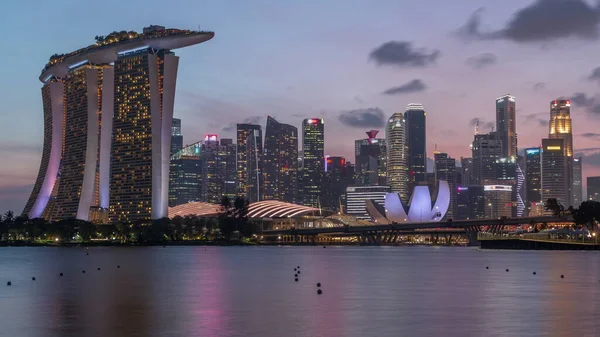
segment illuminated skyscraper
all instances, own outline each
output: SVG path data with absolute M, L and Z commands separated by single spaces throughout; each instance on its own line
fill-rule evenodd
M 37 180 L 23 213 L 33 218 L 43 216 L 52 219 L 75 217 L 84 220 L 92 219 L 90 212 L 109 214 L 112 221 L 130 221 L 167 216 L 168 192 L 173 108 L 178 59 L 170 50 L 197 44 L 211 39 L 215 33 L 163 28 L 159 26 L 149 26 L 142 33 L 121 31 L 97 37 L 94 44 L 67 54 L 53 55 L 43 70 L 39 80 L 45 83 L 42 92 L 44 104 L 44 151 Z M 46 209 L 54 190 L 56 194 L 51 212 Z
M 220 139 L 219 156 L 219 171 L 223 178 L 223 185 L 221 193 L 222 196 L 226 196 L 233 200 L 237 194 L 237 176 L 236 157 L 237 153 L 236 146 L 232 139 Z
M 570 113 L 570 100 L 553 100 L 550 104 L 549 139 L 562 139 L 563 143 L 562 147 L 566 158 L 566 165 L 564 166 L 567 192 L 567 198 L 563 200 L 564 207 L 572 206 L 573 188 L 573 148 L 572 123 Z
M 377 138 L 378 130 L 371 130 L 366 132 L 368 138 L 364 139 L 355 140 L 355 159 L 356 181 L 356 185 L 361 186 L 387 186 L 387 163 L 386 144 L 385 139 Z
M 293 203 L 297 203 L 298 141 L 298 129 L 291 125 L 279 123 L 273 118 L 269 116 L 266 123 L 265 138 L 263 160 L 264 184 L 264 200 L 278 200 Z
M 600 176 L 595 176 L 593 177 L 587 177 L 587 200 L 600 202 Z
M 221 191 L 222 189 L 222 172 L 219 166 L 219 142 L 217 134 L 208 134 L 204 136 L 201 153 L 202 164 L 203 182 L 201 190 L 201 201 L 212 203 L 219 203 L 222 197 Z
M 472 161 L 473 165 L 472 176 L 472 184 L 481 185 L 496 184 L 496 160 L 500 158 L 502 153 L 502 145 L 501 141 L 495 132 L 487 134 L 475 134 L 473 142 L 471 146 L 472 152 Z
M 541 149 L 538 147 L 534 148 L 529 148 L 525 149 L 525 170 L 526 192 L 526 199 L 528 209 L 531 205 L 531 203 L 542 202 L 541 191 Z
M 201 201 L 202 188 L 205 178 L 204 179 L 202 160 L 202 144 L 198 142 L 187 146 L 178 151 L 172 156 L 170 161 L 169 202 L 169 207 L 173 207 L 179 205 L 194 201 Z
M 508 94 L 496 99 L 496 133 L 502 144 L 502 152 L 501 157 L 506 158 L 515 157 L 517 154 L 517 144 L 516 121 L 516 106 L 515 97 Z
M 320 198 L 322 195 L 322 186 L 324 171 L 324 120 L 320 118 L 309 118 L 303 120 L 302 127 L 302 139 L 303 159 L 302 182 L 302 196 L 303 204 L 307 206 L 316 207 L 320 207 Z
M 565 156 L 566 152 L 563 139 L 542 139 L 541 170 L 541 193 L 542 201 L 546 202 L 549 199 L 557 199 L 560 204 L 567 208 L 570 204 L 571 191 L 567 188 L 570 178 L 566 175 L 568 165 L 569 157 Z
M 353 169 L 346 161 L 344 157 L 334 156 L 326 156 L 325 167 L 325 176 L 323 184 L 324 188 L 323 192 L 322 205 L 324 209 L 337 212 L 341 211 L 343 205 L 345 205 L 345 195 L 347 187 L 354 184 Z
M 386 127 L 386 131 L 387 171 L 387 183 L 393 192 L 399 193 L 400 197 L 403 201 L 407 202 L 408 198 L 408 171 L 406 131 L 406 124 L 404 118 L 404 113 L 399 112 L 393 114 L 388 120 Z
M 407 107 L 404 117 L 406 124 L 406 135 L 408 151 L 407 164 L 408 162 L 409 194 L 410 194 L 413 188 L 421 182 L 425 182 L 426 180 L 427 167 L 426 138 L 426 113 L 422 104 L 414 104 L 410 103 Z
M 582 157 L 574 158 L 573 159 L 572 167 L 573 171 L 573 179 L 572 177 L 573 188 L 572 205 L 577 208 L 582 202 L 583 195 L 582 186 Z
M 260 145 L 260 150 L 262 150 L 262 130 L 260 125 L 244 123 L 245 124 L 237 124 L 237 174 L 238 196 L 246 198 L 248 197 L 248 192 L 247 188 L 248 180 L 248 155 L 252 155 L 248 153 L 248 138 L 251 134 L 255 138 L 249 138 L 252 140 L 258 138 Z
M 183 148 L 183 136 L 181 132 L 181 119 L 175 118 L 173 118 L 172 130 L 171 137 L 171 155 L 175 154 L 175 153 Z

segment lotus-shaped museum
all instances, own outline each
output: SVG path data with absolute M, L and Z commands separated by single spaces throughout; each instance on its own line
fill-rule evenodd
M 371 216 L 376 222 L 384 224 L 399 223 L 426 222 L 438 222 L 443 218 L 448 210 L 450 202 L 450 189 L 447 181 L 440 180 L 432 196 L 428 186 L 416 186 L 413 191 L 408 204 L 404 203 L 397 193 L 387 193 L 385 197 L 383 208 L 371 200 L 366 201 L 367 210 Z

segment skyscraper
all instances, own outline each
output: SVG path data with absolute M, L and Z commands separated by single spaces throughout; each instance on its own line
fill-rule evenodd
M 461 157 L 460 161 L 461 163 L 461 167 L 460 171 L 461 175 L 461 185 L 464 186 L 468 186 L 472 185 L 473 177 L 472 179 L 473 169 L 473 160 L 474 159 L 470 158 Z
M 379 206 L 383 206 L 385 201 L 385 195 L 390 192 L 389 186 L 353 186 L 347 187 L 346 194 L 346 213 L 360 219 L 368 220 L 372 218 L 367 211 L 366 200 L 371 200 Z
M 517 155 L 517 144 L 516 121 L 516 106 L 515 97 L 508 94 L 496 99 L 496 132 L 502 144 L 502 152 L 501 157 L 505 158 L 514 157 Z
M 542 190 L 541 195 L 543 201 L 545 202 L 549 199 L 555 199 L 566 208 L 569 206 L 570 192 L 567 186 L 570 179 L 566 174 L 566 168 L 570 159 L 566 155 L 564 139 L 542 139 L 541 170 L 541 186 Z
M 169 188 L 169 207 L 172 207 L 194 201 L 202 201 L 201 195 L 204 182 L 203 166 L 201 157 L 202 145 L 199 141 L 181 149 L 174 154 L 170 159 Z
M 273 118 L 269 116 L 266 123 L 264 150 L 263 159 L 264 185 L 264 200 L 278 200 L 293 203 L 297 203 L 297 184 L 298 162 L 298 129 L 291 125 L 279 123 Z
M 573 204 L 573 158 L 573 148 L 572 125 L 570 114 L 570 100 L 553 100 L 550 104 L 549 139 L 562 139 L 564 155 L 567 159 L 564 168 L 564 173 L 566 181 L 567 197 L 563 202 L 565 207 L 567 207 Z
M 237 124 L 237 174 L 238 196 L 246 198 L 248 193 L 247 188 L 247 181 L 248 177 L 247 175 L 248 163 L 248 137 L 256 132 L 261 140 L 261 147 L 262 145 L 261 126 L 254 124 L 248 124 Z
M 445 216 L 448 219 L 453 219 L 457 211 L 457 183 L 456 160 L 450 157 L 445 153 L 434 151 L 434 165 L 435 183 L 437 184 L 439 180 L 447 181 L 450 188 L 450 204 L 447 212 Z
M 391 188 L 392 192 L 399 193 L 401 199 L 407 202 L 408 198 L 408 172 L 407 157 L 406 124 L 404 118 L 404 113 L 398 112 L 392 115 L 387 122 L 385 135 L 386 139 L 387 163 L 387 183 Z
M 167 216 L 169 173 L 173 108 L 178 59 L 170 50 L 204 42 L 212 38 L 215 33 L 163 28 L 159 26 L 149 26 L 142 32 L 115 32 L 105 36 L 97 36 L 95 44 L 67 54 L 53 55 L 43 70 L 39 80 L 45 83 L 42 92 L 44 103 L 44 151 L 39 173 L 31 196 L 23 212 L 33 218 L 45 214 L 52 219 L 74 217 L 84 220 L 90 219 L 90 209 L 110 214 L 111 220 L 133 221 L 138 219 L 159 218 Z M 46 212 L 53 191 L 57 191 L 52 212 Z M 62 165 L 62 171 L 59 185 L 59 169 Z
M 387 165 L 386 144 L 385 139 L 377 138 L 376 137 L 379 131 L 375 130 L 366 131 L 368 138 L 364 139 L 355 140 L 355 158 L 356 180 L 356 185 L 361 186 L 368 186 L 383 185 L 387 186 Z
M 322 185 L 324 170 L 324 123 L 323 119 L 317 118 L 309 118 L 303 120 L 302 127 L 303 170 L 302 173 L 303 204 L 307 206 L 318 207 L 320 203 L 320 198 L 322 195 Z
M 573 158 L 572 168 L 573 172 L 572 180 L 573 186 L 572 206 L 577 207 L 582 203 L 583 194 L 582 187 L 582 157 Z
M 255 129 L 250 132 L 246 141 L 246 159 L 247 163 L 246 170 L 246 197 L 249 202 L 255 202 L 263 200 L 263 174 L 262 165 L 263 167 L 262 156 L 263 153 L 262 148 L 262 133 L 260 129 L 258 130 Z
M 416 184 L 426 181 L 427 166 L 426 139 L 426 113 L 422 104 L 418 104 L 410 103 L 407 107 L 404 117 L 406 124 L 406 135 L 408 151 L 407 161 L 408 167 L 409 189 L 409 195 Z
M 172 128 L 171 139 L 171 155 L 175 154 L 175 153 L 183 148 L 183 136 L 181 132 L 181 119 L 177 118 L 173 118 Z
M 600 202 L 600 176 L 596 176 L 594 177 L 587 177 L 587 200 Z
M 347 187 L 354 184 L 353 169 L 350 168 L 344 157 L 334 156 L 326 156 L 325 167 L 325 173 L 323 185 L 324 187 L 323 191 L 322 206 L 324 209 L 337 212 L 342 211 L 340 206 L 345 204 L 345 193 Z
M 237 174 L 236 157 L 237 153 L 236 146 L 232 139 L 220 139 L 219 156 L 219 171 L 223 177 L 223 181 L 222 196 L 226 196 L 233 200 L 237 194 Z
M 527 207 L 530 208 L 532 203 L 542 202 L 541 189 L 541 149 L 538 147 L 534 148 L 529 148 L 525 149 L 525 171 L 526 191 L 526 195 Z
M 496 184 L 496 160 L 500 158 L 502 153 L 502 144 L 496 133 L 493 132 L 488 134 L 475 134 L 473 142 L 471 146 L 472 152 L 472 161 L 473 165 L 472 178 L 472 184 L 481 185 Z
M 201 201 L 212 203 L 219 203 L 222 196 L 223 179 L 222 174 L 224 173 L 219 166 L 219 145 L 218 135 L 214 134 L 206 134 L 202 143 L 201 148 L 202 169 L 203 177 L 203 181 L 201 189 Z

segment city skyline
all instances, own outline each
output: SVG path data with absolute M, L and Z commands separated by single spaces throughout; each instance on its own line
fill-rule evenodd
M 541 139 L 547 137 L 548 102 L 559 97 L 571 98 L 581 104 L 572 106 L 575 157 L 583 149 L 596 149 L 597 116 L 586 112 L 593 109 L 597 83 L 591 80 L 596 63 L 592 58 L 578 61 L 576 69 L 556 80 L 551 71 L 556 63 L 569 62 L 574 52 L 592 54 L 597 49 L 571 30 L 563 39 L 552 39 L 559 34 L 542 37 L 528 35 L 527 39 L 519 40 L 510 35 L 491 41 L 476 41 L 466 44 L 455 33 L 468 22 L 470 14 L 482 5 L 472 0 L 458 5 L 443 4 L 438 11 L 426 12 L 427 2 L 415 5 L 414 12 L 433 17 L 453 17 L 429 27 L 428 35 L 418 30 L 425 25 L 408 16 L 400 21 L 392 14 L 399 11 L 399 4 L 383 3 L 368 12 L 381 17 L 381 23 L 372 27 L 352 23 L 354 18 L 361 18 L 366 5 L 347 6 L 340 3 L 275 6 L 268 12 L 280 14 L 276 21 L 282 24 L 281 32 L 267 32 L 261 25 L 260 11 L 244 4 L 238 6 L 249 11 L 237 25 L 231 26 L 210 17 L 232 9 L 224 5 L 212 5 L 193 15 L 181 11 L 182 3 L 160 12 L 144 8 L 138 18 L 131 19 L 119 13 L 108 23 L 98 19 L 60 23 L 45 28 L 46 35 L 20 30 L 6 37 L 15 50 L 6 56 L 18 73 L 9 72 L 2 83 L 2 97 L 6 109 L 17 114 L 3 114 L 0 121 L 2 125 L 0 155 L 7 159 L 0 172 L 0 209 L 21 210 L 34 183 L 41 157 L 43 121 L 39 87 L 36 77 L 49 55 L 84 47 L 91 36 L 122 29 L 130 30 L 156 23 L 172 27 L 197 28 L 196 22 L 217 33 L 217 38 L 202 50 L 177 52 L 187 72 L 179 74 L 175 103 L 174 116 L 181 119 L 188 144 L 200 140 L 204 133 L 217 133 L 223 138 L 235 138 L 235 123 L 251 121 L 264 125 L 269 114 L 281 122 L 300 127 L 303 117 L 321 117 L 327 120 L 325 154 L 353 158 L 352 142 L 369 129 L 385 130 L 383 124 L 375 125 L 369 123 L 383 121 L 412 102 L 422 103 L 427 111 L 427 153 L 432 153 L 434 145 L 454 158 L 469 157 L 475 118 L 479 119 L 481 133 L 487 133 L 496 113 L 492 100 L 508 91 L 517 98 L 517 128 L 519 149 L 539 146 Z M 480 21 L 499 29 L 505 27 L 518 10 L 536 4 L 515 2 L 500 5 L 487 4 Z M 304 47 L 321 51 L 308 59 L 293 46 L 287 51 L 273 49 L 300 33 L 307 33 Z M 390 47 L 407 47 L 412 56 L 430 56 L 403 63 L 388 62 L 380 54 Z M 598 156 L 589 156 L 595 152 L 583 152 L 583 177 L 598 175 Z M 39 5 L 48 16 L 63 11 L 68 5 Z M 262 41 L 247 35 L 240 41 L 241 33 L 251 28 L 263 31 Z M 266 56 L 251 44 L 271 46 L 268 62 L 257 62 Z M 549 41 L 561 41 L 560 53 L 545 53 Z M 319 10 L 311 27 L 301 24 L 304 16 Z M 327 21 L 340 5 L 347 9 L 333 22 Z M 231 55 L 235 47 L 244 49 L 244 57 Z M 14 13 L 25 12 L 27 7 L 14 3 Z M 485 77 L 495 77 L 494 83 L 479 84 Z M 386 44 L 391 41 L 409 41 L 410 45 Z M 293 70 L 293 63 L 301 61 L 302 71 Z M 125 13 L 136 4 L 119 5 Z M 405 27 L 412 27 L 411 34 L 400 33 Z M 11 16 L 4 24 L 18 25 Z M 330 44 L 339 44 L 339 50 L 331 51 Z M 60 33 L 64 39 L 47 39 Z M 349 22 L 342 27 L 338 20 Z M 242 76 L 242 81 L 232 80 Z

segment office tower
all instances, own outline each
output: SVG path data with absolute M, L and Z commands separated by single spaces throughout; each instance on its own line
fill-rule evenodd
M 236 145 L 237 153 L 237 174 L 238 196 L 246 198 L 248 197 L 247 184 L 248 177 L 247 173 L 248 165 L 248 137 L 252 134 L 258 133 L 259 138 L 261 138 L 261 145 L 262 143 L 262 133 L 260 125 L 252 124 L 248 124 L 237 124 L 237 147 Z
M 236 157 L 237 153 L 236 146 L 232 139 L 220 139 L 219 155 L 219 165 L 218 163 L 219 171 L 223 178 L 223 186 L 221 192 L 221 196 L 226 196 L 233 200 L 237 194 L 237 176 Z
M 385 136 L 386 140 L 387 160 L 387 183 L 391 188 L 392 192 L 397 192 L 405 203 L 408 199 L 408 172 L 407 159 L 406 124 L 404 118 L 404 113 L 399 112 L 393 114 L 389 119 L 386 126 L 386 132 Z
M 167 216 L 167 209 L 172 119 L 178 59 L 170 50 L 200 43 L 212 38 L 215 33 L 163 28 L 159 26 L 149 26 L 142 32 L 116 32 L 96 38 L 96 43 L 71 53 L 53 55 L 45 66 L 39 79 L 43 82 L 42 95 L 44 106 L 44 151 L 39 173 L 30 198 L 23 213 L 33 218 L 44 215 L 51 219 L 74 217 L 83 220 L 90 220 L 90 211 L 101 212 L 113 221 L 129 221 Z M 53 204 L 51 213 L 46 208 L 51 199 Z
M 508 185 L 484 185 L 485 207 L 485 218 L 488 219 L 510 218 L 512 215 L 512 186 Z
M 171 155 L 173 155 L 183 148 L 183 136 L 181 132 L 181 119 L 175 118 L 173 118 L 173 121 L 171 137 Z
M 345 203 L 345 196 L 346 188 L 354 183 L 353 176 L 353 170 L 350 169 L 344 157 L 332 156 L 326 156 L 325 165 L 325 173 L 323 185 L 323 192 L 322 205 L 323 209 L 337 212 L 341 212 L 342 208 Z
M 273 118 L 269 116 L 266 123 L 263 161 L 264 183 L 264 200 L 278 200 L 293 203 L 297 203 L 297 184 L 298 162 L 298 129 L 291 125 L 279 123 Z
M 583 194 L 582 187 L 582 157 L 573 158 L 572 167 L 573 174 L 572 179 L 573 187 L 572 206 L 577 207 L 582 203 Z
M 458 220 L 481 219 L 485 219 L 485 199 L 484 186 L 476 185 L 470 186 L 461 186 L 457 187 L 457 195 L 456 199 L 457 207 L 455 219 Z
M 461 157 L 460 161 L 461 163 L 460 174 L 461 172 L 461 185 L 464 186 L 469 186 L 472 184 L 473 180 L 472 176 L 473 166 L 473 162 L 472 158 L 467 158 Z
M 572 202 L 573 190 L 573 148 L 572 123 L 570 113 L 570 100 L 553 100 L 550 104 L 549 139 L 562 139 L 564 155 L 567 159 L 565 168 L 567 195 L 567 199 L 564 200 L 564 206 L 567 207 L 573 204 Z
M 457 211 L 457 197 L 458 175 L 456 169 L 456 160 L 450 157 L 445 153 L 434 151 L 434 172 L 435 176 L 434 180 L 436 185 L 439 180 L 447 181 L 450 189 L 450 204 L 445 216 L 448 219 L 453 219 Z
M 525 209 L 525 204 L 524 199 L 525 195 L 524 184 L 524 174 L 518 162 L 518 158 L 512 157 L 507 158 L 500 158 L 496 160 L 496 183 L 500 185 L 506 185 L 511 187 L 512 193 L 511 201 L 512 203 L 512 217 L 519 217 L 523 216 Z
M 516 162 L 516 189 L 513 194 L 513 216 L 519 217 L 526 216 L 527 207 L 526 203 L 525 168 L 525 159 L 522 155 L 517 155 Z
M 516 121 L 516 106 L 515 97 L 508 94 L 496 99 L 496 133 L 502 144 L 502 150 L 501 157 L 505 158 L 517 156 L 517 144 Z
M 370 220 L 371 217 L 367 211 L 365 201 L 368 200 L 372 200 L 376 204 L 383 207 L 385 200 L 385 195 L 390 192 L 390 186 L 355 186 L 353 187 L 347 187 L 346 192 L 346 214 L 356 217 L 357 219 Z
M 404 117 L 406 124 L 406 136 L 408 152 L 407 161 L 408 168 L 409 188 L 408 194 L 412 193 L 412 189 L 417 185 L 426 180 L 427 167 L 426 140 L 426 114 L 423 105 L 411 103 L 407 107 Z
M 475 134 L 473 143 L 471 144 L 473 168 L 472 175 L 472 184 L 481 185 L 494 184 L 496 179 L 496 171 L 495 167 L 496 159 L 500 158 L 502 153 L 502 146 L 501 141 L 495 132 L 487 134 Z
M 385 139 L 377 138 L 378 130 L 371 130 L 367 132 L 368 138 L 364 139 L 355 140 L 355 164 L 357 180 L 356 181 L 356 185 L 360 186 L 387 185 L 387 165 L 386 144 Z
M 183 148 L 174 154 L 170 159 L 169 188 L 169 207 L 172 207 L 194 201 L 201 201 L 202 187 L 204 183 L 204 175 L 202 169 L 203 167 L 201 158 L 202 154 L 202 144 L 198 142 Z
M 557 199 L 560 204 L 567 208 L 569 205 L 570 193 L 567 187 L 569 180 L 567 176 L 568 168 L 567 160 L 572 160 L 566 156 L 564 141 L 563 139 L 542 139 L 541 170 L 541 193 L 542 201 L 545 202 L 549 199 Z
M 307 206 L 316 207 L 320 207 L 320 198 L 322 194 L 322 184 L 324 172 L 324 120 L 319 118 L 309 118 L 303 120 L 302 127 L 302 147 L 303 159 L 302 182 L 302 196 L 303 204 Z
M 596 176 L 594 177 L 587 177 L 587 200 L 600 202 L 600 176 Z
M 212 203 L 219 203 L 222 197 L 223 176 L 223 172 L 219 166 L 219 145 L 218 135 L 214 134 L 205 134 L 203 142 L 201 146 L 201 154 L 202 164 L 203 182 L 201 190 L 201 201 Z
M 542 201 L 541 190 L 541 150 L 538 146 L 534 148 L 529 148 L 525 149 L 525 179 L 526 185 L 525 192 L 528 210 L 531 207 L 532 203 L 537 203 Z
M 247 163 L 246 170 L 246 197 L 249 202 L 255 202 L 263 200 L 263 185 L 262 156 L 262 134 L 261 130 L 255 130 L 257 129 L 251 131 L 246 140 L 246 159 Z

